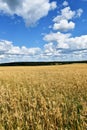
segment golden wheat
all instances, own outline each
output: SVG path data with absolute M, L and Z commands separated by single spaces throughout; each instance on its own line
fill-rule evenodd
M 77 65 L 73 64 L 75 65 L 48 66 L 36 67 L 0 67 L 0 130 L 87 130 L 87 66 L 86 64 L 80 65 L 81 64 Z

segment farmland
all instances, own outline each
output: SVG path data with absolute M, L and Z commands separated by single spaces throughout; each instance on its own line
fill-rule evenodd
M 44 66 L 39 66 L 33 67 L 35 66 L 23 67 L 0 67 L 0 130 L 87 130 L 87 64 L 73 64 L 71 65 L 66 65 Z

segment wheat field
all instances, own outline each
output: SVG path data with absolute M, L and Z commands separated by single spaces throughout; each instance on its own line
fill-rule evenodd
M 70 65 L 63 65 L 47 66 L 27 67 L 0 67 L 0 130 L 87 130 L 87 64 L 74 64 Z

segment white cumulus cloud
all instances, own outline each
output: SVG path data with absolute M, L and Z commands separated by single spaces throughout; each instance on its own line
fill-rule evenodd
M 28 60 L 33 59 L 34 56 L 34 59 L 38 57 L 38 56 L 41 52 L 41 49 L 39 47 L 33 48 L 28 48 L 24 46 L 20 47 L 19 46 L 15 46 L 14 47 L 13 42 L 5 40 L 0 40 L 0 59 L 6 60 L 5 59 L 8 61 L 12 60 L 11 61 L 13 60 L 14 62 L 17 58 L 18 61 L 22 60 L 21 61 L 28 59 L 26 60 L 30 61 Z M 4 62 L 6 62 L 5 60 Z
M 45 55 L 48 56 L 48 54 L 50 54 L 48 58 L 48 59 L 50 58 L 54 60 L 85 60 L 87 56 L 87 35 L 83 35 L 76 37 L 72 37 L 72 35 L 68 33 L 64 34 L 65 33 L 58 32 L 54 33 L 52 32 L 44 36 L 44 40 L 48 42 L 49 43 L 45 45 L 45 49 L 46 51 Z
M 68 6 L 68 2 L 66 1 L 64 1 L 63 4 L 63 6 Z
M 0 0 L 0 11 L 4 13 L 9 15 L 13 15 L 15 14 L 23 18 L 27 26 L 29 26 L 35 23 L 43 17 L 47 15 L 49 11 L 55 9 L 57 7 L 56 2 L 51 2 L 48 0 L 34 0 L 36 1 L 30 0 Z
M 82 60 L 86 59 L 87 53 L 87 35 L 82 35 L 78 37 L 72 37 L 72 35 L 68 33 L 64 34 L 59 32 L 55 33 L 50 33 L 44 36 L 44 40 L 48 43 L 43 46 L 43 49 L 38 47 L 32 48 L 28 48 L 25 46 L 20 47 L 18 46 L 14 46 L 13 42 L 5 40 L 0 40 L 0 62 L 4 62 L 21 61 L 41 61 L 62 60 Z
M 53 28 L 55 30 L 63 31 L 67 31 L 75 28 L 75 23 L 72 21 L 74 17 L 75 18 L 80 17 L 83 12 L 83 10 L 81 9 L 79 9 L 75 11 L 71 10 L 72 9 L 68 6 L 69 7 L 66 7 L 62 9 L 61 8 L 60 14 L 56 16 L 53 20 L 54 23 Z
M 77 10 L 77 17 L 80 17 L 82 15 L 83 11 L 81 8 Z
M 56 48 L 57 46 L 57 50 L 59 48 L 60 50 L 60 48 L 74 50 L 78 49 L 76 50 L 81 49 L 87 49 L 87 35 L 82 35 L 78 37 L 72 37 L 72 35 L 68 33 L 64 34 L 65 33 L 56 32 L 58 33 L 52 33 L 45 35 L 44 40 L 48 42 L 53 42 L 57 44 Z
M 64 31 L 70 30 L 75 28 L 75 23 L 71 21 L 69 22 L 65 19 L 62 20 L 58 23 L 54 23 L 53 29 L 55 30 L 59 30 Z
M 71 8 L 69 7 L 64 7 L 66 8 L 62 9 L 61 8 L 60 15 L 56 16 L 53 20 L 54 22 L 58 22 L 62 20 L 63 19 L 70 20 L 75 16 L 76 12 L 71 10 Z

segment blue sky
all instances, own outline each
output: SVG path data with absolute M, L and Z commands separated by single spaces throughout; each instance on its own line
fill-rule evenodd
M 87 0 L 34 0 L 36 1 L 28 0 L 0 0 L 0 62 L 4 62 L 25 61 L 60 61 L 83 60 L 87 60 Z

